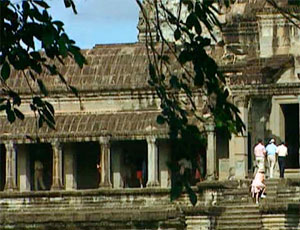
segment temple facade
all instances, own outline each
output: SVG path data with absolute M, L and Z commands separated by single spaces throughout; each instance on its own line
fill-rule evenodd
M 77 68 L 73 62 L 69 61 L 61 69 L 62 73 L 71 85 L 75 86 L 80 91 L 80 99 L 69 93 L 61 83 L 49 76 L 42 76 L 50 93 L 48 100 L 53 104 L 56 112 L 56 131 L 46 127 L 38 129 L 36 119 L 28 109 L 30 101 L 30 93 L 26 87 L 26 83 L 14 76 L 8 82 L 20 93 L 24 101 L 22 109 L 26 116 L 25 121 L 9 124 L 3 112 L 1 116 L 1 132 L 0 136 L 1 146 L 1 190 L 31 191 L 34 187 L 34 161 L 40 161 L 43 165 L 46 189 L 70 189 L 97 188 L 101 186 L 116 188 L 139 186 L 136 182 L 126 180 L 124 174 L 125 167 L 134 168 L 127 176 L 134 177 L 136 170 L 142 170 L 144 174 L 143 186 L 154 186 L 169 187 L 170 177 L 166 164 L 170 156 L 170 147 L 168 143 L 168 127 L 156 124 L 156 118 L 160 111 L 160 102 L 154 91 L 148 84 L 146 51 L 143 43 L 146 37 L 143 20 L 141 18 L 138 25 L 140 42 L 135 44 L 97 45 L 92 49 L 83 51 L 89 64 L 82 69 Z M 223 180 L 231 176 L 242 179 L 247 177 L 253 170 L 253 148 L 258 138 L 263 138 L 266 144 L 270 138 L 275 138 L 278 143 L 283 140 L 287 142 L 289 150 L 287 161 L 287 176 L 299 175 L 299 112 L 300 60 L 299 56 L 300 38 L 300 31 L 293 23 L 265 3 L 256 3 L 245 1 L 237 1 L 221 18 L 224 24 L 222 33 L 217 36 L 225 42 L 220 45 L 215 43 L 209 51 L 216 60 L 226 77 L 232 100 L 239 109 L 246 128 L 244 134 L 234 137 L 228 142 L 222 138 L 222 134 L 215 131 L 209 132 L 206 159 L 206 169 L 208 178 Z M 284 7 L 292 12 L 297 12 L 296 6 L 282 3 Z M 172 8 L 176 8 L 176 1 L 165 3 Z M 166 32 L 166 37 L 172 40 L 170 33 Z M 97 171 L 97 164 L 101 165 Z
M 156 204 L 166 205 L 171 181 L 167 163 L 172 156 L 169 140 L 169 131 L 167 126 L 157 124 L 156 119 L 160 111 L 160 102 L 155 92 L 148 83 L 148 60 L 144 42 L 146 38 L 144 22 L 140 19 L 139 26 L 139 42 L 132 44 L 98 45 L 91 49 L 83 51 L 89 64 L 80 69 L 70 59 L 60 70 L 70 84 L 79 90 L 80 99 L 68 91 L 63 84 L 52 76 L 41 75 L 49 92 L 48 100 L 55 107 L 56 130 L 47 127 L 37 128 L 37 120 L 29 109 L 31 95 L 26 86 L 26 82 L 15 75 L 7 81 L 22 96 L 25 120 L 10 124 L 7 120 L 5 112 L 0 114 L 0 196 L 5 200 L 12 200 L 16 197 L 16 205 L 24 202 L 29 205 L 28 197 L 44 196 L 53 198 L 66 196 L 69 203 L 80 203 L 79 197 L 97 197 L 99 190 L 105 199 L 97 202 L 107 206 L 109 202 L 115 207 L 122 203 L 122 196 L 126 197 L 126 208 L 139 206 L 130 206 L 130 200 L 142 199 L 144 205 Z M 299 136 L 300 68 L 300 29 L 264 1 L 239 0 L 223 14 L 223 30 L 217 35 L 225 42 L 214 44 L 208 51 L 217 61 L 226 78 L 232 101 L 239 108 L 241 117 L 246 126 L 246 132 L 233 136 L 231 140 L 225 141 L 221 133 L 217 132 L 212 125 L 208 130 L 207 137 L 208 141 L 205 158 L 207 181 L 226 181 L 230 178 L 242 180 L 251 177 L 254 169 L 253 148 L 258 138 L 262 138 L 266 145 L 272 137 L 278 142 L 286 140 L 288 147 L 286 178 L 300 177 Z M 162 226 L 169 226 L 154 229 L 186 229 L 186 223 L 181 225 L 179 211 L 172 206 L 173 212 L 168 213 L 167 219 L 176 218 L 174 226 L 172 222 L 163 222 Z M 212 204 L 219 201 L 209 183 L 201 204 Z M 300 9 L 286 1 L 278 1 L 283 8 L 298 14 Z M 211 226 L 209 210 L 200 210 L 205 214 L 201 221 Z M 3 218 L 2 226 L 15 226 L 8 219 Z M 194 222 L 193 215 L 186 210 L 190 215 L 188 221 Z M 42 180 L 35 176 L 40 169 Z M 177 6 L 173 1 L 167 1 L 172 7 Z M 88 194 L 79 193 L 84 189 Z M 42 167 L 37 167 L 37 162 L 41 163 Z M 39 192 L 48 189 L 49 193 Z M 243 183 L 234 186 L 243 187 Z M 279 177 L 278 169 L 275 177 Z M 133 194 L 127 189 L 132 188 Z M 37 90 L 37 85 L 31 85 Z M 137 176 L 138 170 L 142 175 Z M 143 194 L 148 198 L 141 198 Z M 189 206 L 185 199 L 184 204 Z M 213 215 L 218 215 L 212 210 Z

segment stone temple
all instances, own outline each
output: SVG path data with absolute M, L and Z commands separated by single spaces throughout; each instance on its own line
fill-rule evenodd
M 172 157 L 167 126 L 157 124 L 156 117 L 160 112 L 159 99 L 148 83 L 148 61 L 144 42 L 146 38 L 144 21 L 139 19 L 139 42 L 132 44 L 97 45 L 92 49 L 83 51 L 89 64 L 80 69 L 70 60 L 60 70 L 70 84 L 79 89 L 80 100 L 67 90 L 61 82 L 50 76 L 42 76 L 49 92 L 48 100 L 55 106 L 56 131 L 45 126 L 36 130 L 36 120 L 28 109 L 31 97 L 24 80 L 15 75 L 7 82 L 22 96 L 24 103 L 22 110 L 26 116 L 25 120 L 9 124 L 3 112 L 0 117 L 0 229 L 33 229 L 37 230 L 54 229 L 78 230 L 89 229 L 140 229 L 163 230 L 226 229 L 289 230 L 300 229 L 299 103 L 300 99 L 300 29 L 262 0 L 238 0 L 222 15 L 223 29 L 216 35 L 224 41 L 214 44 L 209 51 L 218 63 L 226 77 L 232 100 L 239 109 L 247 130 L 243 135 L 234 136 L 226 142 L 221 133 L 213 129 L 208 134 L 208 144 L 205 157 L 207 179 L 193 187 L 198 197 L 198 203 L 193 207 L 185 193 L 175 202 L 170 202 L 170 174 L 166 162 Z M 270 138 L 276 139 L 277 143 L 284 140 L 288 143 L 289 152 L 285 180 L 280 180 L 277 166 L 274 179 L 267 179 L 267 197 L 259 206 L 254 205 L 249 194 L 249 186 L 254 167 L 253 147 L 259 137 L 267 143 Z M 300 8 L 294 5 L 293 1 L 277 0 L 278 4 L 286 11 L 300 14 Z M 42 163 L 42 185 L 35 175 L 36 162 Z M 136 177 L 137 170 L 143 170 L 143 181 L 139 182 Z M 176 1 L 165 1 L 169 6 L 176 7 Z M 36 136 L 41 140 L 38 144 L 35 140 Z

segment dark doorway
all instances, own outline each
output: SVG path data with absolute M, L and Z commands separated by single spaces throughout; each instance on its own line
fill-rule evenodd
M 3 190 L 5 185 L 6 171 L 6 153 L 4 145 L 0 145 L 0 191 L 2 191 Z
M 31 190 L 49 190 L 51 189 L 52 181 L 52 151 L 51 144 L 48 144 L 45 143 L 41 144 L 31 144 L 27 145 L 28 150 L 29 154 L 30 170 L 30 178 Z
M 121 141 L 118 143 L 122 149 L 121 166 L 121 176 L 124 188 L 141 188 L 145 187 L 148 179 L 147 154 L 147 141 L 134 140 L 136 141 Z
M 288 154 L 286 162 L 286 168 L 299 168 L 299 104 L 282 104 L 281 107 L 284 115 L 285 125 L 285 141 L 287 145 L 288 149 Z
M 76 164 L 77 184 L 77 188 L 80 189 L 94 189 L 99 187 L 99 180 L 100 182 L 99 173 L 97 167 L 98 162 L 99 164 L 100 150 L 100 146 L 98 142 L 83 142 L 81 143 L 74 143 L 74 152 L 76 159 Z

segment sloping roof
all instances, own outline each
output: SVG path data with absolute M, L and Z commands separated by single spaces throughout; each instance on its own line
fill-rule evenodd
M 150 88 L 148 81 L 148 62 L 145 45 L 143 44 L 137 43 L 133 44 L 97 45 L 92 49 L 82 51 L 87 60 L 88 64 L 81 69 L 70 58 L 66 59 L 64 66 L 56 62 L 58 68 L 69 84 L 75 87 L 81 92 L 123 90 L 132 89 Z M 61 82 L 57 76 L 51 76 L 45 73 L 41 75 L 41 76 L 49 92 L 67 92 L 65 85 Z M 24 77 L 18 75 L 19 73 L 15 72 L 9 80 L 8 78 L 8 84 L 14 88 L 18 93 L 30 93 L 28 86 Z M 32 85 L 32 87 L 37 89 L 37 85 Z
M 156 123 L 156 118 L 159 113 L 155 112 L 131 112 L 123 113 L 117 112 L 119 113 L 101 114 L 70 114 L 58 115 L 55 117 L 56 121 L 56 130 L 51 129 L 45 125 L 42 128 L 38 129 L 38 136 L 40 139 L 63 138 L 71 139 L 82 138 L 88 138 L 104 136 L 112 136 L 116 138 L 119 136 L 123 138 L 129 137 L 151 135 L 168 135 L 168 129 L 166 125 L 160 125 Z M 4 116 L 0 118 L 0 141 L 15 139 L 22 140 L 30 139 L 36 137 L 37 130 L 35 125 L 36 121 L 34 117 L 26 117 L 24 121 L 17 120 L 14 124 L 10 124 Z
M 283 71 L 294 66 L 294 60 L 293 56 L 287 55 L 279 55 L 269 58 L 257 58 L 249 60 L 243 63 L 230 65 L 221 67 L 224 73 L 234 73 L 230 78 L 230 87 L 239 86 L 250 85 L 273 84 L 277 81 Z
M 60 70 L 66 79 L 68 83 L 77 88 L 79 92 L 94 93 L 108 92 L 130 90 L 148 90 L 152 88 L 148 83 L 149 78 L 148 73 L 148 60 L 145 45 L 140 43 L 133 44 L 98 45 L 92 49 L 83 51 L 89 64 L 80 69 L 71 59 L 67 60 L 64 66 L 60 66 Z M 239 72 L 239 75 L 233 75 L 230 79 L 230 86 L 238 86 L 250 84 L 262 84 L 274 83 L 273 76 L 282 70 L 286 70 L 286 66 L 293 66 L 293 57 L 289 55 L 278 55 L 268 58 L 255 58 L 242 63 L 236 63 L 221 67 L 222 71 L 228 72 L 232 71 L 232 73 Z M 40 77 L 42 78 L 49 92 L 54 93 L 67 93 L 66 87 L 57 77 L 44 74 Z M 8 80 L 8 84 L 16 91 L 20 93 L 30 93 L 24 77 L 20 77 L 16 73 Z M 174 71 L 180 67 L 174 65 Z M 32 85 L 32 87 L 37 89 L 37 85 Z

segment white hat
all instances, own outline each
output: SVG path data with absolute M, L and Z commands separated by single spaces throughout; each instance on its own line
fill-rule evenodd
M 270 141 L 270 143 L 275 143 L 275 140 L 272 138 Z

